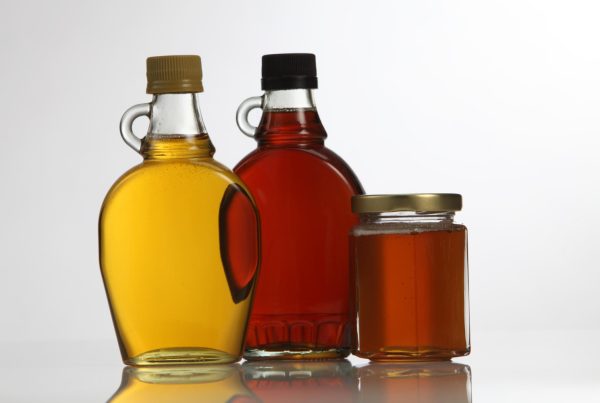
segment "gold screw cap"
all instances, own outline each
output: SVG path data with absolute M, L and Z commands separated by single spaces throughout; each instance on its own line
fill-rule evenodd
M 175 55 L 173 56 L 163 56 L 149 57 L 146 62 L 147 68 L 147 86 L 146 93 L 151 94 L 176 93 L 184 93 L 203 92 L 201 58 L 196 55 Z
M 363 195 L 353 196 L 352 201 L 352 211 L 356 213 L 384 212 L 403 211 L 432 212 L 445 212 L 460 211 L 462 208 L 462 197 L 460 194 L 440 193 L 422 193 L 418 194 L 373 195 Z

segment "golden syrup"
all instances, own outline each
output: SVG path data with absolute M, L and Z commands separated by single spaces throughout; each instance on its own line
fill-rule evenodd
M 212 158 L 214 150 L 207 135 L 192 137 L 148 137 L 143 147 L 144 162 L 127 172 L 113 185 L 104 202 L 100 217 L 100 260 L 103 277 L 124 362 L 130 365 L 217 363 L 233 362 L 240 358 L 258 263 L 258 218 L 253 202 L 239 178 Z

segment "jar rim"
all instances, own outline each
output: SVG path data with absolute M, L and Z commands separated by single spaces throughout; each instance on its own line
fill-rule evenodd
M 460 211 L 462 208 L 462 195 L 454 193 L 416 193 L 412 194 L 388 194 L 366 195 L 358 195 L 352 197 L 352 211 L 355 213 L 369 213 L 382 212 L 405 211 L 428 212 L 449 212 Z

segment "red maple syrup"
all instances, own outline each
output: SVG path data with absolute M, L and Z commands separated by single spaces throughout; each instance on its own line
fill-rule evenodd
M 362 186 L 348 165 L 332 151 L 325 147 L 324 141 L 327 136 L 313 102 L 311 88 L 271 89 L 263 80 L 263 88 L 268 90 L 262 100 L 264 113 L 254 135 L 259 147 L 243 159 L 234 170 L 242 179 L 254 197 L 260 214 L 262 241 L 262 262 L 252 312 L 247 330 L 245 359 L 267 358 L 278 359 L 343 357 L 349 354 L 352 328 L 348 233 L 357 220 L 350 208 L 351 196 L 363 193 Z M 268 55 L 278 57 L 285 57 L 290 55 Z M 263 78 L 265 73 L 263 57 Z

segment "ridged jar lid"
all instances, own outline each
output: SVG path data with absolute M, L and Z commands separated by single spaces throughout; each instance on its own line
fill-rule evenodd
M 353 196 L 352 201 L 352 211 L 356 213 L 370 213 L 383 212 L 406 211 L 429 212 L 447 212 L 460 211 L 462 208 L 462 197 L 460 194 L 448 193 L 420 193 L 416 194 L 399 194 L 377 195 L 363 195 Z
M 176 93 L 188 93 L 203 92 L 201 58 L 196 55 L 174 55 L 172 56 L 159 56 L 147 58 L 147 86 L 146 93 L 151 94 Z

